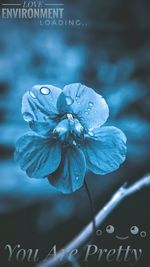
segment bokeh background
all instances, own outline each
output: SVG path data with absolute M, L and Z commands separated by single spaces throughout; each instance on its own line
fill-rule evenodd
M 39 248 L 42 260 L 54 243 L 60 248 L 73 238 L 91 219 L 90 205 L 84 188 L 71 195 L 63 195 L 55 191 L 45 179 L 40 181 L 28 178 L 14 161 L 13 156 L 16 140 L 29 129 L 20 113 L 22 94 L 36 84 L 51 84 L 63 88 L 64 85 L 74 82 L 80 82 L 89 86 L 105 97 L 110 109 L 110 116 L 106 124 L 117 126 L 125 132 L 128 140 L 128 148 L 127 159 L 120 169 L 109 175 L 101 176 L 89 173 L 86 178 L 91 192 L 96 212 L 100 209 L 116 189 L 126 181 L 130 184 L 146 174 L 150 172 L 150 3 L 146 0 L 97 0 L 93 1 L 87 0 L 63 0 L 65 7 L 65 16 L 74 19 L 80 18 L 88 25 L 84 27 L 58 26 L 41 27 L 37 22 L 31 20 L 23 21 L 15 21 L 1 20 L 0 29 L 0 256 L 1 266 L 34 266 L 34 263 L 18 263 L 14 261 L 8 263 L 8 254 L 4 248 L 5 244 L 20 245 L 24 248 Z M 119 234 L 126 235 L 132 225 L 136 225 L 147 232 L 147 236 L 142 239 L 138 236 L 126 241 L 121 245 L 144 249 L 141 261 L 135 266 L 144 267 L 149 267 L 150 226 L 149 197 L 150 189 L 147 188 L 126 200 L 117 208 L 102 226 L 103 232 L 105 232 L 105 226 L 112 223 Z M 102 237 L 98 237 L 95 243 L 101 248 L 117 248 L 121 242 L 104 234 Z M 80 266 L 129 266 L 122 263 L 107 263 L 104 259 L 101 265 L 93 259 L 86 263 L 80 260 Z

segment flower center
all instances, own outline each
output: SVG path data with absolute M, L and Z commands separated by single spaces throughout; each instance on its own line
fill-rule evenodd
M 76 144 L 77 141 L 83 140 L 84 136 L 85 130 L 77 118 L 74 118 L 72 114 L 68 113 L 66 117 L 68 118 L 62 120 L 56 127 L 53 131 L 54 136 L 60 140 L 60 141 L 66 145 L 67 144 Z

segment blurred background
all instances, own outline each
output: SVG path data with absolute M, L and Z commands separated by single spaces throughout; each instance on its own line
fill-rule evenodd
M 59 249 L 72 239 L 92 218 L 90 207 L 85 187 L 71 195 L 63 195 L 55 191 L 45 179 L 40 181 L 28 178 L 14 161 L 13 156 L 16 140 L 27 131 L 28 127 L 21 116 L 21 101 L 23 93 L 36 84 L 51 84 L 62 88 L 68 83 L 79 82 L 85 84 L 104 96 L 110 108 L 110 116 L 106 125 L 113 125 L 122 129 L 126 134 L 128 141 L 128 148 L 127 159 L 120 169 L 109 175 L 102 176 L 89 173 L 86 178 L 91 192 L 96 212 L 106 203 L 114 192 L 126 181 L 130 184 L 150 172 L 150 32 L 150 4 L 148 0 L 97 0 L 93 1 L 87 0 L 63 0 L 65 11 L 65 16 L 72 19 L 81 19 L 88 26 L 41 26 L 34 20 L 1 20 L 0 27 L 0 256 L 1 266 L 35 266 L 34 263 L 24 262 L 17 263 L 15 259 L 9 264 L 8 259 L 8 251 L 4 249 L 6 244 L 19 245 L 23 248 L 39 248 L 41 260 L 48 254 L 50 248 L 56 243 Z M 135 266 L 142 267 L 149 267 L 150 258 L 148 248 L 150 244 L 150 214 L 149 210 L 150 188 L 147 188 L 126 200 L 116 209 L 102 226 L 103 233 L 105 233 L 105 227 L 109 224 L 113 224 L 120 235 L 126 235 L 132 225 L 136 225 L 147 233 L 146 238 L 135 237 L 122 242 L 104 235 L 96 238 L 95 243 L 101 248 L 117 248 L 120 244 L 143 249 L 142 259 Z M 100 266 L 94 258 L 89 262 L 84 262 L 81 258 L 78 266 Z M 105 260 L 100 263 L 102 267 L 113 266 L 114 262 L 108 264 Z M 114 266 L 130 266 L 121 262 Z

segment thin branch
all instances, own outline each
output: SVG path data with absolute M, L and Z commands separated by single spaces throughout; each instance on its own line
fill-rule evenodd
M 112 197 L 108 203 L 101 209 L 95 217 L 95 219 L 96 227 L 100 226 L 102 223 L 114 209 L 114 208 L 118 206 L 122 200 L 123 200 L 128 196 L 135 193 L 141 189 L 146 186 L 150 186 L 150 175 L 147 175 L 139 180 L 129 187 L 127 188 L 125 187 L 126 185 L 121 186 Z M 68 257 L 70 252 L 76 249 L 78 249 L 86 244 L 91 236 L 93 231 L 93 224 L 91 221 L 74 239 L 61 250 L 57 252 L 57 255 L 42 262 L 37 265 L 37 267 L 54 267 L 64 263 L 67 263 L 69 261 Z

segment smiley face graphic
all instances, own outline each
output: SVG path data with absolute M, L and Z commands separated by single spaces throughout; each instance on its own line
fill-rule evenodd
M 146 231 L 140 231 L 139 227 L 134 225 L 135 226 L 131 226 L 129 230 L 130 230 L 130 234 L 135 236 L 138 235 L 142 238 L 146 237 L 147 234 Z M 105 228 L 106 233 L 110 235 L 115 233 L 115 227 L 113 225 L 110 225 L 106 226 L 106 230 Z M 118 235 L 115 235 L 116 239 L 121 240 L 125 240 L 129 238 L 129 235 L 124 236 L 120 235 L 122 236 Z M 99 236 L 101 236 L 103 232 L 101 232 L 103 231 L 99 229 L 96 231 L 96 235 Z

